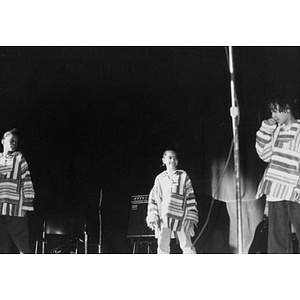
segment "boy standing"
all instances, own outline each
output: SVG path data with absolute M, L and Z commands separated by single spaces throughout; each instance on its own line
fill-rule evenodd
M 155 179 L 154 185 L 149 195 L 148 211 L 146 220 L 148 227 L 155 231 L 155 235 L 157 239 L 158 247 L 157 254 L 170 254 L 170 240 L 177 236 L 182 250 L 184 254 L 196 254 L 196 251 L 192 243 L 191 238 L 194 234 L 194 227 L 198 222 L 198 218 L 197 203 L 195 199 L 194 192 L 191 181 L 188 175 L 185 171 L 177 169 L 178 161 L 177 152 L 173 149 L 168 149 L 164 152 L 162 160 L 166 170 L 159 174 Z
M 33 211 L 34 188 L 33 187 L 27 162 L 21 152 L 15 151 L 18 143 L 18 138 L 16 129 L 12 129 L 4 134 L 1 142 L 3 146 L 3 153 L 0 153 L 0 253 L 11 253 L 11 238 L 21 254 L 26 253 L 32 253 L 29 243 L 29 235 L 26 214 L 27 211 Z
M 263 121 L 261 126 L 256 135 L 256 149 L 260 158 L 268 164 L 258 188 L 257 195 L 257 199 L 266 194 L 268 210 L 268 253 L 293 253 L 292 242 L 291 224 L 294 226 L 298 239 L 300 238 L 300 134 L 300 120 L 295 119 L 295 106 L 298 101 L 284 95 L 275 97 L 270 103 L 270 109 L 273 117 Z

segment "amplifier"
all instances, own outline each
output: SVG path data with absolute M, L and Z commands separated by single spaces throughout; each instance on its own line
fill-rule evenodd
M 128 231 L 127 237 L 134 238 L 153 237 L 155 236 L 154 231 L 147 227 L 146 220 L 149 195 L 134 195 L 132 196 L 131 197 L 131 207 L 129 220 Z

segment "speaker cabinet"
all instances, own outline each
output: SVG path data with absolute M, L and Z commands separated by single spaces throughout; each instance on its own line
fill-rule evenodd
M 148 228 L 146 222 L 147 210 L 149 195 L 133 195 L 135 196 L 131 196 L 131 206 L 127 237 L 134 238 L 141 238 L 145 237 L 146 238 L 155 236 L 154 231 Z

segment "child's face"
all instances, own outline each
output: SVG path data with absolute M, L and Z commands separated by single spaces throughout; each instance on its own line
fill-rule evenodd
M 163 156 L 162 160 L 165 165 L 168 171 L 169 170 L 176 170 L 177 168 L 178 163 L 178 159 L 177 154 L 173 151 L 166 151 Z
M 291 114 L 289 109 L 285 110 L 287 111 L 282 111 L 280 112 L 278 105 L 274 107 L 273 107 L 271 111 L 272 115 L 272 117 L 275 121 L 276 123 L 283 124 L 287 124 L 291 118 Z
M 8 134 L 4 136 L 2 140 L 2 143 L 4 147 L 7 151 L 15 151 L 15 150 L 17 146 L 17 142 L 13 135 L 12 134 Z

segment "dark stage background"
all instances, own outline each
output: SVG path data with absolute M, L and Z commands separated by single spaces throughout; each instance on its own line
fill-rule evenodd
M 231 105 L 229 83 L 229 74 L 225 47 L 0 47 L 0 86 L 1 108 L 0 128 L 2 132 L 17 126 L 21 133 L 21 140 L 19 150 L 23 152 L 29 164 L 36 192 L 35 211 L 29 215 L 32 241 L 40 231 L 43 218 L 49 213 L 65 213 L 71 215 L 84 215 L 87 219 L 91 243 L 97 243 L 99 226 L 98 221 L 98 205 L 100 189 L 103 190 L 102 214 L 103 222 L 103 253 L 129 253 L 133 250 L 130 240 L 126 237 L 130 211 L 130 195 L 147 194 L 152 186 L 154 178 L 161 170 L 161 155 L 166 146 L 176 146 L 180 154 L 180 166 L 190 174 L 195 188 L 201 219 L 198 232 L 204 224 L 211 199 L 211 165 L 216 159 L 226 157 L 232 138 L 231 118 L 229 111 Z M 257 157 L 254 148 L 255 133 L 262 119 L 267 116 L 266 103 L 273 94 L 284 91 L 299 95 L 300 59 L 299 47 L 233 47 L 237 94 L 240 105 L 241 122 L 239 131 L 242 169 L 254 182 L 258 181 L 265 166 Z M 228 217 L 223 201 L 216 201 L 210 225 L 196 246 L 199 253 L 229 253 L 228 236 Z

